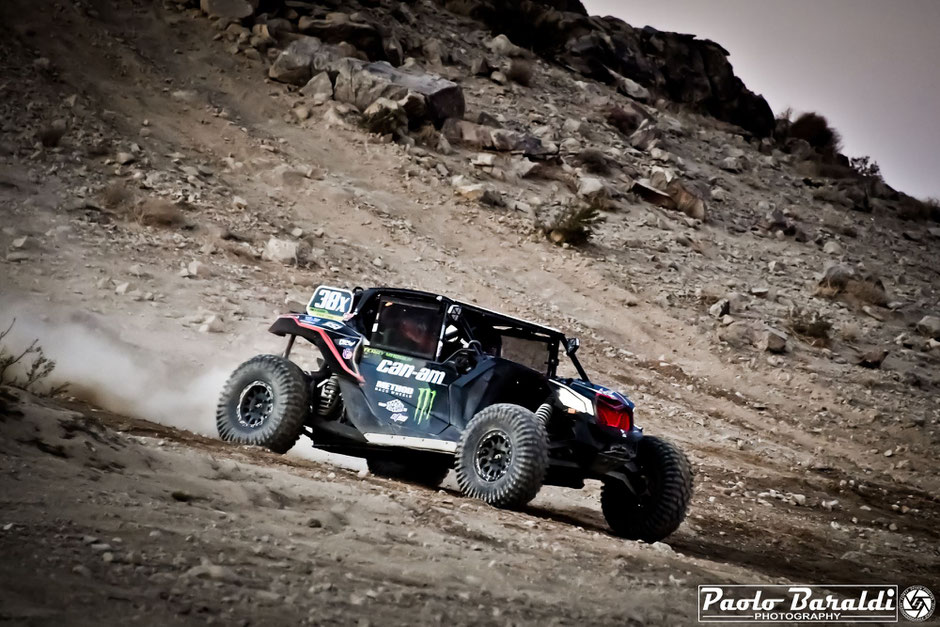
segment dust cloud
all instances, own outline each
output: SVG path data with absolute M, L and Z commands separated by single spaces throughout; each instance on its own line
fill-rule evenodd
M 36 338 L 46 357 L 56 361 L 56 367 L 40 388 L 68 383 L 66 394 L 114 412 L 212 436 L 216 435 L 214 416 L 218 395 L 234 364 L 217 356 L 218 364 L 198 364 L 185 357 L 184 346 L 167 346 L 159 352 L 143 348 L 122 339 L 106 317 L 82 313 L 52 314 L 18 303 L 2 302 L 0 308 L 0 331 L 5 330 L 15 318 L 15 323 L 3 343 L 9 351 L 21 351 Z M 213 350 L 205 350 L 206 355 L 217 355 Z

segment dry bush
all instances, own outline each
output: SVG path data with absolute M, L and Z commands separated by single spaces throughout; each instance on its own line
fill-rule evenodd
M 815 177 L 835 179 L 842 179 L 857 178 L 857 173 L 849 166 L 828 161 L 822 158 L 818 158 L 813 161 L 813 172 Z
M 795 335 L 800 336 L 809 343 L 816 346 L 828 346 L 829 342 L 829 335 L 832 328 L 832 323 L 827 319 L 816 312 L 809 314 L 799 309 L 793 309 L 788 314 L 788 325 Z
M 840 327 L 839 333 L 842 340 L 847 343 L 854 343 L 858 341 L 862 333 L 861 325 L 851 322 Z
M 827 119 L 822 115 L 812 112 L 807 112 L 800 115 L 789 127 L 789 136 L 805 140 L 819 152 L 834 154 L 840 152 L 841 138 L 837 131 L 830 126 Z
M 534 67 L 531 62 L 521 59 L 513 59 L 510 63 L 508 70 L 506 72 L 506 76 L 512 81 L 516 83 L 527 87 L 531 86 L 534 73 Z
M 37 339 L 20 352 L 11 352 L 3 342 L 11 331 L 16 321 L 15 318 L 5 331 L 0 332 L 0 385 L 8 385 L 29 391 L 36 392 L 37 385 L 50 376 L 56 365 L 54 361 L 46 357 Z M 67 386 L 63 385 L 48 390 L 49 395 L 55 395 L 64 391 Z M 20 371 L 20 377 L 16 371 Z
M 845 290 L 846 293 L 854 297 L 861 302 L 878 306 L 887 306 L 888 302 L 888 298 L 885 286 L 880 279 L 873 277 L 868 277 L 862 280 L 852 280 L 847 283 Z
M 114 182 L 99 190 L 98 196 L 104 207 L 113 210 L 123 208 L 133 200 L 133 192 L 125 185 L 121 182 Z
M 148 226 L 156 226 L 165 228 L 183 226 L 186 222 L 183 212 L 177 203 L 165 199 L 155 198 L 151 198 L 142 202 L 136 209 L 136 216 L 137 220 L 141 225 Z
M 880 169 L 880 167 L 875 160 L 868 156 L 863 156 L 850 159 L 850 167 L 859 175 L 865 178 L 871 178 L 879 181 L 883 181 Z
M 572 244 L 578 244 L 586 242 L 592 234 L 592 227 L 601 220 L 598 208 L 591 204 L 578 202 L 574 204 L 557 207 L 551 210 L 536 213 L 536 227 L 540 230 L 553 242 L 557 244 L 567 243 Z
M 604 175 L 609 175 L 611 170 L 608 158 L 602 151 L 595 149 L 588 148 L 581 151 L 577 156 L 578 161 L 587 171 L 593 174 Z
M 930 199 L 923 201 L 912 197 L 902 193 L 897 208 L 897 216 L 904 220 L 921 222 L 931 220 L 936 221 L 940 221 L 940 202 L 936 199 Z
M 843 264 L 835 264 L 827 268 L 823 277 L 818 283 L 815 294 L 826 298 L 847 297 L 848 300 L 880 306 L 886 306 L 888 302 L 888 296 L 885 285 L 879 277 L 867 272 L 858 273 Z
M 573 176 L 558 165 L 550 162 L 542 162 L 539 167 L 535 169 L 533 173 L 527 177 L 531 179 L 549 181 L 557 181 L 565 186 L 570 192 L 576 192 L 577 188 L 577 183 Z
M 621 108 L 612 106 L 605 110 L 604 114 L 607 122 L 622 133 L 629 136 L 638 128 L 643 120 L 643 117 L 638 113 L 634 111 L 628 111 Z

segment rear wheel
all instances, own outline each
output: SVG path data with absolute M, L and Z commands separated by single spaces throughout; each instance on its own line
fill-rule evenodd
M 295 444 L 301 433 L 308 409 L 308 387 L 304 373 L 296 364 L 282 357 L 274 355 L 259 355 L 240 365 L 232 374 L 225 385 L 217 408 L 216 423 L 220 439 L 237 443 L 264 446 L 276 453 L 285 453 Z
M 455 466 L 459 487 L 466 496 L 477 498 L 497 507 L 519 507 L 533 499 L 543 483 L 548 467 L 548 442 L 544 424 L 530 411 L 520 406 L 511 404 L 496 404 L 482 410 L 467 425 L 457 449 Z
M 629 539 L 646 541 L 651 543 L 662 540 L 676 530 L 684 520 L 692 492 L 692 472 L 688 460 L 681 450 L 669 442 L 652 436 L 645 436 L 639 443 L 637 462 L 641 472 L 632 483 L 640 494 L 636 494 L 621 481 L 612 479 L 604 484 L 601 494 L 602 511 L 609 525 L 616 534 Z
M 451 467 L 450 459 L 417 459 L 411 463 L 389 460 L 372 458 L 367 460 L 367 465 L 370 472 L 375 475 L 390 478 L 431 488 L 436 488 L 444 481 Z

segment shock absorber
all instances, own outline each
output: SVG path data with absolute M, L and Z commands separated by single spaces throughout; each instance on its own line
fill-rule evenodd
M 545 425 L 547 426 L 552 416 L 553 412 L 553 408 L 551 404 L 546 402 L 546 403 L 541 404 L 535 413 L 536 417 Z

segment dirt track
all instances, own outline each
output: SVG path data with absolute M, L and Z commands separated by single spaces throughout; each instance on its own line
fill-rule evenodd
M 940 590 L 936 388 L 908 385 L 902 371 L 869 373 L 804 345 L 781 361 L 719 349 L 691 298 L 666 306 L 656 294 L 676 265 L 688 287 L 745 278 L 765 252 L 789 257 L 791 244 L 732 235 L 717 225 L 692 233 L 735 254 L 685 266 L 687 249 L 628 249 L 625 239 L 650 235 L 664 216 L 610 216 L 610 235 L 582 253 L 526 236 L 525 220 L 461 203 L 401 148 L 315 117 L 302 124 L 286 115 L 297 96 L 260 80 L 262 65 L 224 53 L 208 22 L 146 3 L 92 3 L 96 13 L 70 6 L 51 14 L 17 0 L 0 6 L 0 18 L 15 26 L 16 39 L 0 43 L 6 139 L 20 148 L 2 157 L 3 246 L 24 234 L 36 242 L 26 261 L 0 265 L 0 303 L 55 351 L 62 328 L 90 342 L 60 359 L 59 373 L 84 397 L 139 415 L 210 434 L 216 379 L 244 358 L 279 348 L 263 331 L 286 297 L 303 298 L 316 283 L 396 284 L 440 291 L 580 332 L 588 369 L 638 400 L 641 426 L 679 442 L 696 466 L 696 493 L 689 519 L 666 545 L 649 546 L 611 538 L 597 507 L 597 485 L 580 492 L 546 489 L 526 512 L 500 512 L 463 499 L 452 488 L 436 493 L 313 462 L 236 450 L 191 434 L 74 405 L 79 417 L 26 401 L 23 417 L 2 418 L 0 618 L 24 624 L 288 623 L 522 623 L 675 624 L 693 621 L 695 583 L 759 581 L 921 583 Z M 116 180 L 143 197 L 178 191 L 187 197 L 186 229 L 144 227 L 129 214 L 84 204 Z M 218 234 L 222 230 L 249 235 L 254 246 L 296 227 L 304 231 L 315 261 L 303 269 L 260 261 Z M 70 132 L 58 150 L 31 150 L 34 128 L 61 113 L 71 95 Z M 102 138 L 112 142 L 109 155 L 139 142 L 138 163 L 129 169 L 86 152 Z M 93 360 L 102 342 L 134 356 L 116 365 Z M 225 333 L 208 335 L 197 330 L 209 311 L 225 316 Z M 180 277 L 179 268 L 198 259 L 209 276 Z M 916 357 L 920 373 L 936 374 L 936 357 Z M 934 247 L 908 253 L 926 268 Z M 889 268 L 896 262 L 888 252 L 867 262 Z M 36 70 L 35 58 L 51 59 L 52 73 Z M 820 255 L 803 252 L 816 270 Z M 635 293 L 640 306 L 623 305 Z
M 450 624 L 676 624 L 693 622 L 695 583 L 737 581 L 770 582 L 782 577 L 833 581 L 843 575 L 842 564 L 822 556 L 812 539 L 768 541 L 753 528 L 738 528 L 698 514 L 690 527 L 708 526 L 709 535 L 682 530 L 669 545 L 628 542 L 609 536 L 591 500 L 597 490 L 575 493 L 549 488 L 524 512 L 504 512 L 461 497 L 450 487 L 433 492 L 329 465 L 227 446 L 213 440 L 79 406 L 66 411 L 6 389 L 3 423 L 4 530 L 0 537 L 4 619 L 31 624 L 191 624 L 217 621 L 223 624 Z M 899 570 L 893 576 L 922 581 L 930 577 L 929 567 Z M 883 568 L 871 580 L 887 576 Z M 768 534 L 774 524 L 764 519 Z

